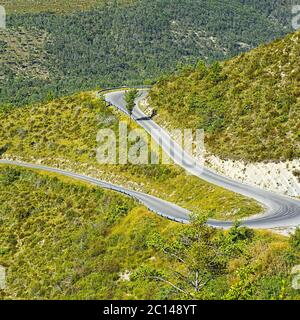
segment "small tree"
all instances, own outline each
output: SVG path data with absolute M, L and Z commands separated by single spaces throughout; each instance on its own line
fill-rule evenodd
M 156 109 L 153 109 L 151 114 L 150 118 L 154 118 L 157 114 L 158 113 Z
M 295 232 L 290 238 L 290 244 L 293 249 L 299 252 L 300 252 L 300 228 L 298 228 L 300 227 L 296 228 Z
M 134 89 L 130 90 L 125 93 L 125 97 L 126 107 L 128 111 L 130 116 L 132 116 L 133 110 L 135 106 L 135 101 L 138 96 L 138 91 L 137 89 Z
M 292 264 L 299 264 L 300 262 L 300 228 L 298 227 L 297 227 L 294 234 L 292 235 L 291 236 L 289 240 L 289 247 L 287 251 L 287 260 Z
M 140 268 L 140 276 L 145 278 L 152 279 L 163 282 L 169 285 L 178 292 L 191 298 L 198 298 L 201 290 L 213 279 L 218 275 L 222 274 L 226 269 L 227 261 L 221 250 L 218 235 L 218 230 L 210 227 L 206 224 L 206 220 L 202 218 L 192 217 L 191 224 L 183 229 L 171 244 L 167 242 L 157 233 L 152 236 L 149 245 L 154 248 L 162 252 L 170 260 L 180 264 L 182 268 L 169 270 L 163 272 L 146 267 Z
M 219 62 L 214 62 L 211 66 L 209 70 L 209 74 L 208 77 L 211 82 L 216 85 L 217 84 L 221 81 L 225 79 L 225 77 L 226 76 L 222 75 L 222 67 Z
M 200 80 L 204 78 L 208 73 L 208 69 L 204 61 L 203 60 L 199 60 L 196 66 L 196 70 L 198 74 L 198 79 Z

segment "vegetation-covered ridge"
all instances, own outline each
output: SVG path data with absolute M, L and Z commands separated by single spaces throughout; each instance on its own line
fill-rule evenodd
M 255 161 L 296 159 L 300 157 L 300 68 L 299 63 L 300 41 L 300 32 L 298 31 L 268 45 L 263 46 L 223 63 L 217 63 L 207 66 L 201 61 L 194 67 L 186 67 L 185 71 L 166 78 L 160 81 L 150 92 L 150 105 L 157 109 L 159 114 L 157 121 L 165 121 L 175 127 L 183 127 L 204 128 L 206 132 L 206 144 L 208 151 L 222 158 L 237 159 Z
M 293 266 L 299 263 L 299 230 L 290 240 L 265 232 L 255 232 L 244 228 L 234 227 L 228 232 L 212 229 L 203 224 L 204 220 L 194 219 L 191 225 L 180 225 L 152 214 L 129 198 L 56 175 L 8 166 L 0 165 L 0 265 L 6 269 L 7 288 L 0 290 L 0 299 L 191 299 L 294 299 L 299 299 L 299 291 L 293 289 L 290 271 Z M 174 256 L 185 257 L 184 262 L 174 259 Z M 195 274 L 199 281 L 195 284 Z
M 95 98 L 95 93 L 81 93 L 76 95 L 55 100 L 45 104 L 38 104 L 21 108 L 5 108 L 0 111 L 0 156 L 11 159 L 16 158 L 31 163 L 41 162 L 46 165 L 60 167 L 75 172 L 87 174 L 113 183 L 145 192 L 178 204 L 196 213 L 198 212 L 207 211 L 210 216 L 225 219 L 235 219 L 259 213 L 261 208 L 255 201 L 214 186 L 201 180 L 196 177 L 187 175 L 182 169 L 174 165 L 146 165 L 109 165 L 98 163 L 95 152 L 100 145 L 96 140 L 99 129 L 112 129 L 119 142 L 119 121 L 128 122 L 129 132 L 138 126 L 126 116 L 112 108 L 108 108 L 103 100 Z M 145 132 L 144 142 L 147 136 Z
M 109 4 L 121 5 L 129 4 L 137 0 L 67 0 L 69 1 L 61 0 L 50 1 L 30 0 L 1 0 L 0 4 L 4 6 L 8 14 L 18 13 L 19 14 L 30 13 L 53 12 L 63 14 L 70 13 L 78 11 L 85 11 L 89 10 Z
M 61 96 L 80 91 L 115 85 L 150 83 L 156 80 L 163 74 L 171 71 L 190 61 L 194 62 L 200 58 L 209 61 L 227 58 L 283 35 L 290 30 L 291 12 L 285 1 L 262 3 L 258 0 L 247 2 L 240 0 L 218 0 L 214 1 L 194 0 L 162 0 L 120 1 L 98 1 L 94 0 L 84 1 L 84 7 L 80 9 L 83 1 L 53 1 L 46 5 L 40 1 L 21 1 L 15 0 L 8 3 L 7 31 L 0 30 L 0 88 L 0 104 L 11 103 L 21 105 L 45 99 L 49 96 Z M 17 48 L 21 33 L 25 43 L 23 52 Z M 50 11 L 45 13 L 43 8 L 48 6 Z M 30 6 L 38 12 L 31 12 Z M 61 10 L 63 14 L 52 13 Z

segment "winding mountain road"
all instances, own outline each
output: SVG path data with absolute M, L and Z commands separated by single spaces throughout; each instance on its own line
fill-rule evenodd
M 160 127 L 152 120 L 148 118 L 138 107 L 140 101 L 145 98 L 147 94 L 147 90 L 140 90 L 140 94 L 136 101 L 136 106 L 132 115 L 133 119 L 150 134 L 155 141 L 159 144 L 168 156 L 172 158 L 175 163 L 179 165 L 190 173 L 208 182 L 226 189 L 254 199 L 261 203 L 266 209 L 265 213 L 244 220 L 243 224 L 253 228 L 264 228 L 287 227 L 292 227 L 300 225 L 300 201 L 295 199 L 264 190 L 259 188 L 241 183 L 220 175 L 198 164 L 196 160 L 183 150 L 181 146 L 174 142 L 167 132 Z M 124 98 L 125 90 L 107 92 L 104 96 L 106 101 L 128 115 Z M 209 224 L 213 226 L 226 228 L 232 225 L 231 221 L 225 222 L 223 221 L 209 220 Z M 172 150 L 168 147 L 172 144 Z M 169 210 L 166 206 L 163 210 Z
M 121 186 L 116 185 L 87 176 L 56 168 L 46 166 L 15 161 L 9 160 L 0 160 L 0 164 L 17 166 L 37 170 L 41 170 L 47 172 L 54 173 L 68 177 L 85 182 L 127 195 L 137 200 L 143 204 L 152 211 L 162 216 L 175 221 L 183 223 L 188 223 L 189 211 L 169 202 L 163 200 L 137 191 L 130 190 Z
M 220 175 L 200 165 L 177 144 L 173 141 L 169 135 L 152 120 L 147 118 L 145 114 L 138 108 L 139 101 L 147 95 L 147 90 L 140 90 L 141 94 L 136 101 L 136 105 L 132 116 L 135 121 L 149 133 L 151 134 L 153 138 L 172 159 L 176 163 L 192 174 L 208 182 L 226 189 L 243 195 L 255 199 L 266 207 L 266 213 L 243 220 L 242 224 L 252 228 L 259 228 L 266 229 L 278 227 L 294 227 L 300 225 L 300 201 L 237 182 Z M 136 199 L 152 211 L 162 216 L 178 222 L 185 223 L 189 222 L 189 211 L 174 204 L 150 195 L 132 190 L 87 176 L 55 168 L 35 164 L 31 164 L 9 160 L 0 160 L 0 164 L 13 165 L 55 173 L 102 187 L 103 188 L 122 193 Z M 105 100 L 127 114 L 126 104 L 124 100 L 124 90 L 105 93 Z M 228 221 L 219 221 L 211 219 L 207 223 L 213 227 L 226 228 L 232 226 L 232 222 Z M 170 150 L 169 146 L 172 141 L 173 148 Z

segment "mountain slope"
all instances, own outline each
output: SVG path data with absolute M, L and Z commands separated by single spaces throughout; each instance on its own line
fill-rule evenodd
M 0 299 L 130 299 L 187 299 L 187 296 L 174 290 L 168 284 L 140 275 L 142 270 L 152 270 L 180 285 L 185 285 L 174 278 L 174 271 L 185 273 L 187 265 L 169 258 L 151 245 L 158 236 L 175 247 L 180 235 L 189 232 L 190 226 L 176 224 L 151 213 L 127 197 L 58 176 L 8 166 L 0 166 L 0 265 L 6 267 L 7 285 L 4 290 L 0 289 Z M 299 299 L 299 293 L 292 289 L 290 271 L 292 266 L 299 263 L 299 236 L 288 242 L 287 238 L 265 232 L 234 228 L 230 233 L 219 230 L 210 231 L 228 259 L 221 269 L 197 295 L 200 299 Z M 191 244 L 201 252 L 203 249 L 198 240 Z M 214 249 L 209 247 L 207 254 L 214 256 Z M 214 259 L 213 266 L 217 267 Z
M 157 256 L 157 260 L 152 263 L 149 259 L 156 253 L 146 247 L 146 236 L 153 232 L 155 227 L 160 231 L 170 228 L 176 229 L 176 224 L 150 213 L 144 208 L 127 197 L 57 176 L 12 167 L 0 166 L 0 265 L 5 266 L 7 270 L 7 288 L 0 291 L 0 299 L 106 299 L 121 298 L 125 299 L 147 297 L 149 291 L 155 297 L 164 287 L 156 283 L 155 290 L 152 283 L 143 283 L 143 291 L 139 281 L 135 281 L 133 285 L 129 282 L 122 279 L 121 274 L 126 274 L 127 270 L 134 271 L 141 263 L 162 266 L 166 263 Z
M 278 24 L 280 24 L 284 27 L 290 26 L 292 17 L 292 6 L 299 4 L 298 0 L 269 0 L 265 1 L 257 0 L 239 0 L 243 5 L 247 5 L 260 12 L 270 19 L 274 21 Z
M 281 39 L 220 64 L 216 63 L 208 67 L 200 61 L 194 69 L 173 76 L 161 81 L 150 91 L 150 104 L 159 111 L 158 121 L 164 120 L 175 127 L 183 127 L 204 128 L 206 132 L 206 143 L 208 151 L 223 158 L 254 161 L 296 159 L 300 157 L 300 122 L 299 118 L 300 110 L 300 74 L 299 63 L 300 41 L 300 31 Z
M 45 104 L 38 104 L 21 108 L 16 108 L 5 110 L 0 110 L 0 157 L 11 158 L 16 158 L 26 162 L 33 163 L 40 162 L 46 165 L 64 168 L 71 171 L 85 174 L 126 187 L 154 195 L 187 208 L 196 213 L 207 211 L 210 216 L 226 219 L 239 218 L 260 212 L 261 208 L 255 201 L 209 184 L 195 177 L 187 175 L 184 170 L 172 164 L 168 165 L 164 164 L 154 165 L 149 164 L 137 165 L 130 164 L 122 165 L 104 164 L 97 161 L 96 152 L 100 144 L 95 140 L 100 129 L 112 129 L 119 142 L 119 122 L 127 122 L 129 132 L 138 126 L 121 113 L 116 112 L 114 108 L 107 108 L 104 102 L 100 99 L 96 99 L 94 93 L 82 93 L 76 95 L 55 100 Z
M 85 11 L 97 6 L 104 5 L 109 3 L 120 4 L 128 4 L 136 0 L 69 0 L 67 1 L 63 0 L 47 1 L 33 0 L 2 0 L 1 3 L 6 9 L 7 13 L 34 13 L 47 12 L 66 13 L 78 11 Z
M 76 4 L 72 12 L 61 10 L 60 14 L 49 12 L 23 13 L 21 6 L 15 6 L 14 14 L 9 14 L 7 21 L 8 29 L 0 32 L 0 51 L 4 52 L 0 61 L 2 73 L 0 80 L 1 85 L 0 104 L 12 102 L 21 105 L 30 102 L 44 99 L 48 96 L 59 96 L 81 90 L 107 86 L 153 82 L 165 72 L 173 71 L 176 66 L 202 58 L 208 61 L 227 58 L 283 35 L 291 28 L 289 23 L 280 23 L 265 10 L 269 5 L 265 5 L 263 10 L 259 10 L 238 0 L 216 0 L 212 1 L 196 0 L 143 0 L 130 2 L 126 6 L 112 1 L 94 1 L 100 6 L 79 12 Z M 20 33 L 29 40 L 24 49 L 25 67 L 19 59 L 14 60 L 15 48 L 10 45 L 13 39 L 17 39 Z M 31 39 L 37 33 L 47 39 L 38 47 Z M 288 6 L 279 16 L 286 17 L 290 10 Z M 28 76 L 28 67 L 35 70 L 35 75 Z M 33 68 L 43 61 L 43 68 Z M 56 5 L 57 9 L 62 7 L 55 2 L 49 9 Z M 16 69 L 25 73 L 16 72 Z

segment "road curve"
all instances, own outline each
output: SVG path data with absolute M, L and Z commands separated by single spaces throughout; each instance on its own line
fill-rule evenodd
M 140 99 L 145 97 L 147 91 L 142 91 L 142 94 L 137 101 L 136 107 L 133 114 L 133 118 L 147 131 L 151 133 L 155 141 L 157 141 L 175 162 L 194 175 L 204 180 L 227 189 L 255 199 L 261 203 L 266 207 L 266 213 L 262 215 L 250 218 L 243 221 L 243 225 L 253 228 L 293 227 L 300 225 L 300 201 L 287 197 L 283 196 L 254 187 L 242 184 L 219 175 L 207 169 L 200 166 L 174 142 L 174 152 L 170 154 L 168 148 L 165 149 L 166 144 L 161 143 L 161 141 L 167 141 L 171 139 L 167 133 L 151 120 L 141 120 L 146 117 L 137 106 Z M 36 164 L 30 164 L 16 161 L 0 159 L 0 164 L 13 165 L 55 173 L 92 184 L 127 195 L 139 201 L 152 211 L 164 217 L 178 222 L 185 223 L 189 221 L 189 211 L 174 204 L 150 195 L 132 190 L 84 175 Z M 106 100 L 124 112 L 128 114 L 125 107 L 124 96 L 124 91 L 118 91 L 109 93 L 105 95 Z M 227 221 L 220 221 L 209 219 L 208 224 L 214 227 L 223 228 L 227 228 L 231 226 L 233 222 Z M 182 159 L 183 154 L 184 162 Z
M 12 165 L 31 169 L 40 170 L 47 172 L 54 173 L 68 177 L 85 182 L 127 195 L 137 200 L 148 208 L 152 211 L 168 219 L 183 223 L 187 223 L 189 216 L 189 211 L 169 202 L 163 200 L 156 197 L 145 194 L 141 192 L 135 191 L 97 179 L 84 175 L 75 173 L 68 171 L 56 168 L 46 166 L 15 161 L 9 160 L 0 160 L 0 165 Z
M 136 101 L 136 106 L 131 117 L 152 136 L 152 137 L 173 160 L 177 164 L 186 170 L 191 174 L 196 176 L 208 182 L 234 192 L 254 199 L 261 203 L 266 209 L 265 213 L 243 220 L 243 225 L 254 228 L 294 227 L 300 225 L 300 201 L 295 199 L 264 190 L 259 188 L 241 183 L 220 175 L 200 165 L 175 142 L 172 139 L 167 132 L 157 125 L 154 121 L 150 119 L 138 108 L 138 104 L 147 94 L 147 90 L 140 90 L 140 94 Z M 124 97 L 124 90 L 109 92 L 104 94 L 105 100 L 116 107 L 124 113 L 128 114 Z M 209 220 L 209 224 L 213 226 L 225 228 L 231 226 L 233 222 L 225 221 Z M 164 212 L 170 214 L 169 203 L 165 203 Z M 181 208 L 180 218 L 187 211 Z M 172 141 L 173 148 L 171 153 L 168 147 Z M 188 214 L 184 219 L 188 220 Z

